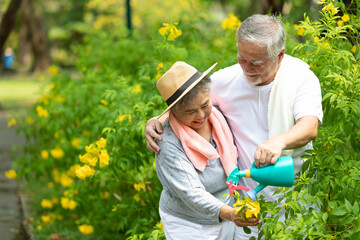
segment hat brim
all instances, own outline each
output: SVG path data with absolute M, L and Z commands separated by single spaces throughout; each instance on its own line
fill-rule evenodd
M 160 118 L 165 114 L 179 101 L 193 88 L 195 87 L 197 83 L 198 83 L 214 68 L 217 64 L 218 63 L 214 63 L 210 68 L 203 72 L 201 76 L 190 85 L 175 101 L 167 107 L 167 109 L 156 118 L 158 119 Z

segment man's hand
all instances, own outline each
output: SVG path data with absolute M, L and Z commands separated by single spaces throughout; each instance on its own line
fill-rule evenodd
M 283 143 L 280 138 L 281 137 L 276 137 L 265 141 L 265 142 L 258 145 L 256 150 L 255 152 L 255 156 L 254 158 L 256 167 L 260 167 L 260 165 L 264 165 L 275 164 L 278 158 L 280 157 L 282 149 L 285 147 Z
M 283 149 L 291 149 L 301 147 L 305 145 L 312 140 L 316 138 L 317 134 L 317 130 L 319 122 L 318 118 L 314 116 L 306 116 L 297 120 L 296 124 L 292 128 L 286 132 L 280 134 L 258 145 L 255 154 L 254 158 L 255 162 L 255 166 L 258 167 L 261 165 L 275 164 L 277 160 L 280 156 Z
M 156 143 L 154 139 L 161 140 L 162 140 L 161 136 L 157 133 L 162 133 L 163 131 L 162 126 L 159 120 L 155 117 L 147 121 L 145 129 L 145 137 L 147 145 L 147 148 L 151 151 L 155 153 L 159 153 L 160 152 L 160 148 L 159 147 Z

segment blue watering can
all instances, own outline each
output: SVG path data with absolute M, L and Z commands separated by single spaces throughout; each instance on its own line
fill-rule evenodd
M 279 158 L 275 164 L 260 168 L 257 168 L 254 163 L 251 169 L 248 169 L 240 171 L 237 167 L 231 172 L 227 180 L 227 185 L 230 181 L 230 183 L 235 184 L 239 181 L 239 177 L 245 177 L 250 178 L 258 182 L 260 184 L 253 190 L 247 191 L 246 195 L 254 201 L 256 194 L 267 186 L 289 187 L 293 186 L 294 182 L 294 165 L 293 160 L 291 156 L 285 156 L 280 158 Z

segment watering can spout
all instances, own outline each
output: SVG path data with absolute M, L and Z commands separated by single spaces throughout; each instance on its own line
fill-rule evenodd
M 227 180 L 227 182 L 231 181 L 231 183 L 237 183 L 240 177 L 245 177 L 250 178 L 258 182 L 260 184 L 253 190 L 245 192 L 247 196 L 254 200 L 257 193 L 259 192 L 267 186 L 289 187 L 293 186 L 294 182 L 294 167 L 293 160 L 291 156 L 286 156 L 278 159 L 274 165 L 269 165 L 265 167 L 261 168 L 256 168 L 254 162 L 251 169 L 248 169 L 240 171 L 237 167 L 232 171 Z

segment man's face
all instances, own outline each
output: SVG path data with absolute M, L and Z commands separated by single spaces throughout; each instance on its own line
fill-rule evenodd
M 284 55 L 284 50 L 273 60 L 268 59 L 266 47 L 261 47 L 254 43 L 246 41 L 238 41 L 238 62 L 243 70 L 246 78 L 250 85 L 261 86 L 269 84 L 273 81 Z

